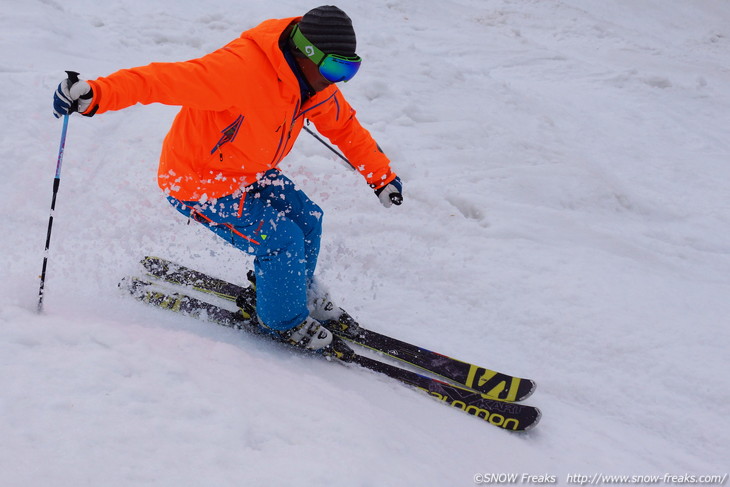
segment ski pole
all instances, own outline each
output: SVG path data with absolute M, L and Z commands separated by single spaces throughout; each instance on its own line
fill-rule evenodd
M 355 166 L 343 155 L 318 135 L 310 129 L 304 124 L 303 129 L 324 145 L 331 151 L 348 164 L 348 165 L 352 170 L 356 170 Z M 394 204 L 399 205 L 402 203 L 402 196 L 397 194 L 393 194 L 389 197 Z
M 335 149 L 323 139 L 305 125 L 303 129 L 324 145 L 331 151 L 348 164 L 351 169 L 356 170 L 356 169 L 350 162 L 347 158 Z
M 53 192 L 46 239 L 42 269 L 40 277 L 40 282 L 38 308 L 38 313 L 42 312 L 43 306 L 44 290 L 48 257 L 55 207 L 58 190 L 60 183 L 60 178 L 66 138 L 68 128 L 69 114 L 67 113 L 64 118 L 56 169 L 53 185 Z M 72 84 L 78 81 L 78 73 L 67 71 L 69 78 L 69 83 Z

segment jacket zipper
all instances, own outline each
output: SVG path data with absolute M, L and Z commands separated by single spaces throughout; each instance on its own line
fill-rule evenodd
M 338 110 L 338 119 L 339 117 L 339 102 L 338 104 L 336 94 L 334 94 L 317 104 L 305 110 L 300 111 L 301 105 L 301 101 L 298 101 L 291 120 L 288 130 L 282 130 L 282 134 L 273 161 L 272 167 L 276 166 L 280 163 L 284 156 L 284 153 L 289 143 L 294 126 L 297 120 L 306 113 L 331 100 L 334 99 L 337 104 Z M 282 128 L 286 129 L 286 121 L 278 128 Z M 284 134 L 286 131 L 286 138 Z
M 301 101 L 298 101 L 293 115 L 287 131 L 286 120 L 280 128 L 283 127 L 282 133 L 277 150 L 274 157 L 272 167 L 274 167 L 280 163 L 284 156 L 286 149 L 291 138 L 291 134 L 295 123 L 297 119 L 301 114 L 299 113 L 300 105 Z

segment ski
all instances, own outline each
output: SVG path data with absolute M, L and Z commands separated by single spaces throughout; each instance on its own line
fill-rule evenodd
M 540 421 L 541 413 L 538 408 L 523 404 L 497 400 L 475 391 L 452 384 L 358 354 L 348 349 L 348 353 L 339 360 L 358 365 L 366 369 L 382 374 L 407 385 L 423 391 L 450 406 L 498 427 L 513 431 L 524 431 L 532 428 Z M 263 337 L 269 336 L 260 332 L 251 315 L 242 310 L 232 311 L 209 302 L 181 293 L 169 291 L 152 283 L 133 276 L 120 281 L 120 287 L 130 292 L 132 296 L 141 301 L 159 308 L 165 309 L 225 326 L 257 334 Z
M 324 324 L 340 337 L 364 347 L 371 349 L 496 399 L 513 402 L 524 400 L 534 392 L 536 385 L 532 380 L 513 376 L 453 358 L 365 328 L 355 322 L 348 314 L 344 320 Z M 195 290 L 237 302 L 241 307 L 255 310 L 255 293 L 251 293 L 251 287 L 238 285 L 209 275 L 162 258 L 147 256 L 141 262 L 150 275 L 171 283 L 189 287 Z

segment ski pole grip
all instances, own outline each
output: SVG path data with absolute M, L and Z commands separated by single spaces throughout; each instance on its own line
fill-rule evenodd
M 79 81 L 79 73 L 74 71 L 66 71 L 68 78 L 69 83 L 69 87 Z
M 74 71 L 66 71 L 68 77 L 67 82 L 67 87 L 69 91 L 73 85 L 79 82 L 79 73 Z M 78 100 L 74 100 L 71 104 L 69 108 L 69 114 L 74 112 L 78 112 L 78 104 L 79 104 Z

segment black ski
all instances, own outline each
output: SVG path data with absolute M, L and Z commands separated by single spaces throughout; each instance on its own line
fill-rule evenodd
M 338 335 L 357 344 L 377 351 L 409 364 L 497 399 L 510 402 L 524 400 L 534 392 L 536 385 L 534 381 L 513 376 L 453 358 L 365 328 L 356 322 L 347 314 L 345 319 L 338 322 L 329 322 L 324 324 Z M 241 286 L 206 274 L 159 257 L 145 257 L 141 262 L 150 275 L 174 284 L 191 287 L 196 290 L 234 301 L 244 308 L 255 309 L 255 296 L 249 286 Z
M 345 362 L 357 364 L 365 368 L 385 375 L 407 385 L 424 391 L 446 404 L 501 428 L 515 431 L 530 430 L 540 421 L 541 413 L 536 407 L 494 399 L 483 394 L 410 371 L 356 353 L 348 349 L 349 353 L 339 359 Z M 136 299 L 160 308 L 171 310 L 185 315 L 202 319 L 221 325 L 259 334 L 263 336 L 249 314 L 243 311 L 233 311 L 185 294 L 167 291 L 151 282 L 133 277 L 122 279 L 120 286 L 130 292 Z

